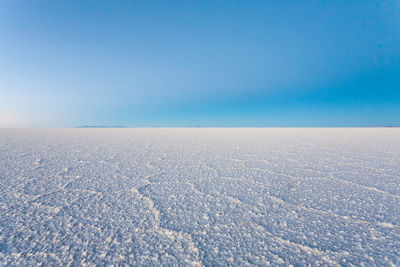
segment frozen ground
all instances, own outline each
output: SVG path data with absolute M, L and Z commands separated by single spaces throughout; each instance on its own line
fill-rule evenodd
M 0 265 L 79 265 L 83 264 L 202 265 L 315 265 L 400 266 L 400 129 L 359 128 L 355 129 L 34 129 L 0 129 Z

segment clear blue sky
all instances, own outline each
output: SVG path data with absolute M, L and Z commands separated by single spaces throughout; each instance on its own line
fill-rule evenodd
M 167 126 L 337 126 L 400 125 L 400 0 L 320 1 L 109 1 L 15 1 L 0 2 L 0 126 L 69 127 L 84 125 Z

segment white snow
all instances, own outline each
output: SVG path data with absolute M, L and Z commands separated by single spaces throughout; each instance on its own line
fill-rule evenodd
M 313 265 L 400 266 L 400 128 L 338 128 L 280 129 L 276 128 L 232 129 L 199 129 L 154 129 L 0 129 L 0 266 L 15 265 L 110 265 L 114 264 L 214 266 L 223 265 Z

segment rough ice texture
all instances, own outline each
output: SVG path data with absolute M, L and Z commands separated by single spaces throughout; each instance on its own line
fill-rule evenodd
M 400 130 L 366 128 L 350 129 L 227 129 L 0 129 L 0 265 L 55 265 L 114 264 L 224 266 L 229 265 L 331 265 L 400 266 Z

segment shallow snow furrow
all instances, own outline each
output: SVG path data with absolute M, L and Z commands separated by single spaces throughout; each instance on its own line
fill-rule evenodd
M 266 169 L 251 167 L 250 169 L 258 170 L 260 171 L 267 172 L 274 175 L 285 177 L 292 179 L 311 180 L 326 180 L 333 179 L 337 181 L 354 185 L 368 190 L 373 191 L 398 198 L 400 198 L 400 196 L 391 193 L 377 188 L 361 184 L 344 179 L 338 178 L 332 175 L 331 174 L 329 178 L 327 177 L 300 177 L 274 171 L 267 169 Z
M 308 212 L 321 214 L 323 215 L 336 217 L 342 219 L 346 221 L 350 221 L 354 223 L 358 223 L 365 224 L 373 226 L 385 227 L 394 228 L 400 228 L 400 226 L 385 222 L 371 222 L 357 218 L 352 217 L 339 214 L 332 211 L 318 209 L 310 207 L 307 207 L 303 205 L 297 205 L 293 203 L 287 201 L 279 197 L 269 194 L 264 194 L 263 196 L 267 197 L 276 202 L 297 209 L 308 211 Z M 238 181 L 242 180 L 243 182 L 245 179 L 240 177 L 236 177 L 220 176 L 219 178 L 229 179 Z M 259 185 L 263 188 L 269 189 L 266 185 L 256 180 L 252 180 L 252 182 Z M 312 178 L 318 180 L 329 180 L 329 178 Z M 250 204 L 242 202 L 237 197 L 235 201 L 240 201 L 244 205 L 250 205 Z M 302 177 L 297 179 L 303 179 Z
M 389 192 L 379 189 L 375 187 L 364 185 L 358 183 L 343 179 L 332 176 L 329 178 L 320 178 L 326 180 L 333 179 L 337 181 L 351 185 L 353 185 L 367 190 L 382 194 L 395 198 L 399 200 L 400 200 L 400 196 L 398 195 L 393 194 Z
M 302 205 L 297 205 L 286 201 L 281 198 L 274 196 L 270 195 L 266 195 L 267 197 L 276 202 L 298 210 L 302 210 L 307 211 L 311 213 L 317 213 L 322 215 L 335 217 L 347 221 L 354 223 L 366 224 L 372 226 L 384 226 L 387 224 L 383 223 L 377 223 L 369 222 L 367 221 L 338 214 L 331 211 L 327 211 L 304 206 Z M 391 228 L 397 227 L 391 224 L 389 224 Z
M 273 239 L 279 243 L 290 247 L 294 247 L 298 248 L 307 253 L 311 253 L 317 255 L 327 263 L 331 265 L 337 266 L 341 265 L 337 262 L 331 259 L 329 253 L 301 244 L 285 239 L 282 238 L 273 234 L 266 229 L 263 225 L 258 224 L 255 222 L 249 222 L 256 228 L 261 228 L 261 231 L 265 233 L 271 237 Z
M 333 180 L 338 181 L 338 182 L 356 186 L 361 188 L 364 189 L 389 196 L 400 200 L 400 196 L 377 188 L 365 185 L 364 185 L 354 182 L 348 180 L 335 177 L 331 174 L 329 178 L 325 177 L 314 177 L 310 178 L 306 177 L 298 177 L 282 173 L 279 173 L 271 170 L 258 168 L 250 168 L 252 169 L 267 172 L 274 175 L 284 177 L 295 180 L 320 180 L 329 181 Z
M 141 187 L 137 189 L 134 186 L 130 191 L 140 195 L 143 199 L 147 200 L 150 209 L 155 216 L 154 227 L 156 231 L 170 238 L 176 238 L 188 241 L 190 245 L 190 249 L 195 252 L 195 261 L 189 263 L 193 266 L 204 266 L 200 258 L 200 252 L 199 248 L 195 244 L 195 243 L 191 234 L 184 232 L 178 232 L 174 230 L 166 228 L 161 226 L 161 212 L 157 209 L 153 200 L 150 196 L 145 193 L 146 189 L 151 185 L 151 181 L 150 183 Z M 154 175 L 148 176 L 153 177 Z

